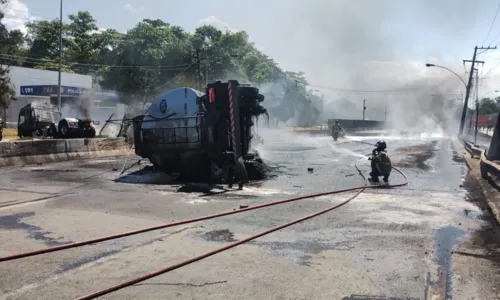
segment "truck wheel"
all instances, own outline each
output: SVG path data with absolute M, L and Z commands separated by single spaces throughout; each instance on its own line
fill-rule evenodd
M 69 127 L 67 123 L 65 122 L 63 122 L 59 125 L 60 129 L 59 128 L 60 132 L 62 138 L 69 138 Z
M 90 127 L 90 128 L 86 130 L 85 135 L 86 138 L 94 138 L 96 136 L 96 132 L 94 128 Z
M 55 126 L 56 125 L 51 125 L 48 130 L 47 133 L 47 135 L 48 137 L 57 138 L 57 130 Z
M 240 96 L 245 97 L 257 97 L 259 90 L 258 88 L 254 87 L 242 86 L 244 87 L 239 87 L 239 92 Z

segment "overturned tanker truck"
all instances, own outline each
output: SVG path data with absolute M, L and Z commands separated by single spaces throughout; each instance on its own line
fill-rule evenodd
M 177 174 L 183 180 L 202 182 L 234 182 L 228 178 L 234 174 L 234 181 L 244 183 L 250 180 L 263 179 L 266 167 L 256 152 L 251 152 L 252 130 L 254 119 L 263 114 L 267 116 L 267 110 L 259 104 L 265 99 L 256 87 L 240 84 L 235 79 L 227 82 L 217 81 L 206 86 L 205 93 L 189 88 L 180 88 L 169 91 L 157 98 L 151 105 L 144 115 L 133 118 L 135 153 L 144 158 L 148 158 L 155 168 L 171 175 Z

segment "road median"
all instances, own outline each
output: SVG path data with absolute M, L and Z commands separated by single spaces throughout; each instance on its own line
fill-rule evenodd
M 94 139 L 57 139 L 35 140 L 20 140 L 0 143 L 0 167 L 22 165 L 46 163 L 79 159 L 85 159 L 127 155 L 132 151 L 130 144 L 126 142 L 125 138 L 96 138 Z

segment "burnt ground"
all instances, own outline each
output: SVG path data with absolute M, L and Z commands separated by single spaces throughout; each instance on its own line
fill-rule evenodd
M 416 167 L 421 170 L 429 170 L 431 166 L 426 162 L 434 156 L 436 151 L 437 140 L 420 145 L 400 148 L 395 151 L 395 154 L 403 156 L 403 158 L 393 163 L 394 167 L 411 168 Z

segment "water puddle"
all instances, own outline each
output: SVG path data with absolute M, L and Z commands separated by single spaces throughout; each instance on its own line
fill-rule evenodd
M 461 237 L 463 237 L 465 233 L 462 229 L 452 226 L 447 226 L 438 230 L 435 239 L 436 254 L 435 261 L 438 267 L 435 281 L 430 283 L 434 294 L 438 293 L 441 298 L 447 300 L 452 299 L 451 283 L 452 275 L 452 253 L 454 248 L 458 243 Z
M 48 231 L 43 231 L 40 227 L 27 223 L 22 219 L 35 216 L 35 212 L 25 212 L 9 215 L 0 216 L 0 229 L 11 230 L 23 230 L 29 238 L 36 240 L 43 241 L 48 246 L 57 246 L 66 244 L 71 242 L 70 241 L 64 242 L 60 240 L 63 238 L 53 238 L 49 236 L 53 233 Z

